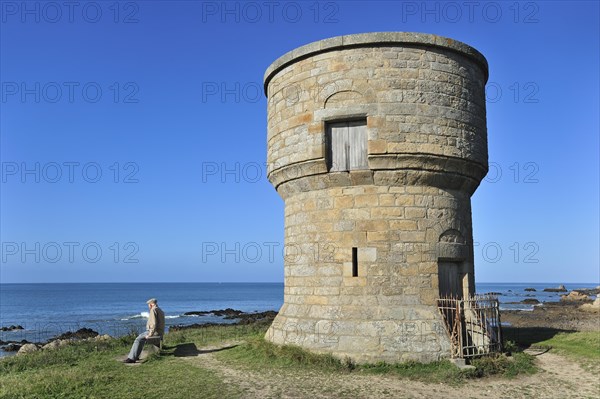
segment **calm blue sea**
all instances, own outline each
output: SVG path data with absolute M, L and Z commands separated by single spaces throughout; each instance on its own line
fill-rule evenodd
M 82 283 L 69 284 L 0 284 L 0 326 L 21 325 L 25 329 L 0 333 L 0 341 L 18 341 L 25 339 L 31 342 L 41 342 L 67 331 L 73 331 L 85 327 L 114 336 L 127 335 L 131 330 L 143 331 L 148 317 L 146 300 L 153 297 L 158 299 L 159 306 L 165 311 L 166 325 L 216 322 L 228 323 L 234 322 L 210 315 L 202 316 L 183 316 L 185 312 L 231 308 L 249 312 L 272 310 L 279 310 L 283 302 L 283 283 Z M 0 356 L 6 353 L 0 350 Z
M 0 284 L 0 326 L 21 325 L 25 330 L 0 333 L 0 341 L 19 341 L 23 339 L 34 342 L 41 342 L 62 333 L 85 327 L 114 336 L 124 335 L 133 330 L 142 331 L 145 327 L 147 312 L 146 300 L 155 296 L 166 313 L 166 325 L 214 322 L 231 322 L 215 316 L 183 316 L 184 312 L 231 308 L 249 312 L 279 310 L 283 302 L 283 283 L 82 283 L 68 284 Z M 533 310 L 533 305 L 509 304 L 528 298 L 535 298 L 542 302 L 560 301 L 560 294 L 542 292 L 545 287 L 556 287 L 561 283 L 476 283 L 477 293 L 498 292 L 502 309 Z M 565 284 L 567 289 L 594 288 L 598 283 Z M 527 287 L 536 288 L 537 292 L 524 292 Z M 0 357 L 5 353 L 0 350 Z

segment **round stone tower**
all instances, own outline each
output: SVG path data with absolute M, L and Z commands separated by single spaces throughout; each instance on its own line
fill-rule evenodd
M 428 34 L 390 32 L 348 35 L 326 39 L 297 48 L 277 59 L 267 70 L 263 79 L 268 102 L 268 178 L 285 202 L 285 302 L 265 337 L 278 344 L 293 344 L 361 362 L 418 360 L 426 362 L 450 356 L 450 342 L 437 306 L 438 297 L 465 297 L 474 293 L 474 267 L 470 197 L 488 170 L 485 96 L 484 89 L 488 76 L 487 60 L 477 50 L 458 41 Z

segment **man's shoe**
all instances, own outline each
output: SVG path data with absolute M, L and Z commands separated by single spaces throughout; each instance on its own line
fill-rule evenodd
M 136 363 L 136 361 L 129 358 L 126 359 L 122 362 L 127 363 Z

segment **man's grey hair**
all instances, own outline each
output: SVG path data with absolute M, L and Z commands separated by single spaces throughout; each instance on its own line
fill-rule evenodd
M 150 299 L 145 303 L 150 304 L 157 304 L 157 300 L 156 298 L 152 298 Z

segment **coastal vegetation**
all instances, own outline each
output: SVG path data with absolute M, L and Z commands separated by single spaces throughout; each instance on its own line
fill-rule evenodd
M 501 384 L 506 393 L 526 389 L 534 396 L 553 390 L 545 376 L 543 353 L 551 352 L 557 369 L 569 368 L 577 376 L 587 373 L 597 375 L 600 356 L 600 335 L 597 330 L 576 332 L 537 326 L 505 327 L 505 354 L 474 359 L 469 369 L 461 370 L 447 360 L 424 364 L 415 362 L 363 364 L 325 354 L 316 354 L 292 345 L 279 346 L 263 339 L 264 335 L 274 316 L 274 312 L 263 315 L 249 315 L 237 324 L 190 326 L 170 329 L 159 354 L 150 355 L 141 363 L 126 366 L 122 362 L 137 332 L 133 331 L 127 336 L 109 339 L 79 339 L 65 345 L 0 359 L 0 398 L 164 398 L 313 397 L 317 394 L 326 397 L 345 398 L 383 396 L 397 397 L 392 392 L 406 392 L 413 385 L 432 394 L 453 390 L 458 396 L 474 386 Z M 563 313 L 573 314 L 571 307 L 562 307 Z M 537 380 L 545 382 L 534 389 Z M 534 312 L 528 312 L 535 323 Z M 585 389 L 594 390 L 593 384 Z
M 0 398 L 83 398 L 154 397 L 168 398 L 197 397 L 199 391 L 202 398 L 234 398 L 242 395 L 242 390 L 235 381 L 227 381 L 213 368 L 207 367 L 202 360 L 202 354 L 211 353 L 226 368 L 255 373 L 288 372 L 301 378 L 303 374 L 319 373 L 333 376 L 356 375 L 387 375 L 397 378 L 436 383 L 459 384 L 469 379 L 493 375 L 510 377 L 518 374 L 534 372 L 533 357 L 522 353 L 515 354 L 511 357 L 482 358 L 474 362 L 475 370 L 462 371 L 446 361 L 423 364 L 418 363 L 358 365 L 349 360 L 339 359 L 329 355 L 315 354 L 294 346 L 278 346 L 266 341 L 262 338 L 269 324 L 268 320 L 244 325 L 225 325 L 175 331 L 167 334 L 161 354 L 148 357 L 144 363 L 131 366 L 122 364 L 119 360 L 126 354 L 133 339 L 133 335 L 107 340 L 84 340 L 50 350 L 42 350 L 0 360 Z M 195 358 L 200 361 L 188 361 Z

